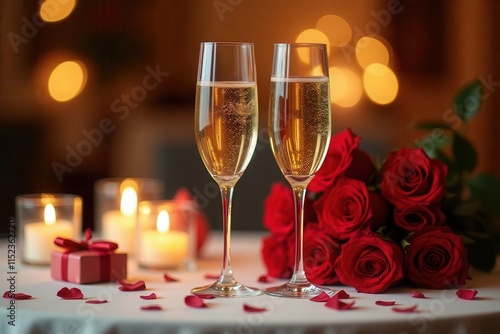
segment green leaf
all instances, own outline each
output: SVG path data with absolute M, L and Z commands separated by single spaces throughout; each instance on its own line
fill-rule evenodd
M 437 136 L 433 134 L 429 135 L 424 137 L 420 139 L 415 140 L 416 146 L 422 148 L 427 155 L 429 157 L 433 159 L 437 158 L 441 160 L 441 157 L 447 158 L 444 153 L 441 149 L 446 146 L 451 142 L 447 136 Z
M 500 179 L 494 177 L 488 174 L 479 174 L 469 180 L 467 184 L 472 198 L 479 201 L 483 204 L 484 209 L 488 212 L 495 215 L 500 215 Z
M 477 163 L 477 155 L 475 150 L 472 144 L 464 137 L 458 133 L 454 131 L 453 137 L 452 150 L 457 166 L 463 170 L 469 171 L 473 170 Z
M 480 80 L 476 80 L 461 90 L 455 98 L 453 108 L 454 112 L 464 121 L 468 121 L 472 119 L 477 113 L 481 104 L 482 100 L 482 86 Z
M 436 121 L 429 121 L 427 122 L 421 122 L 413 124 L 413 128 L 421 130 L 425 130 L 442 129 L 450 130 L 452 129 L 449 124 Z

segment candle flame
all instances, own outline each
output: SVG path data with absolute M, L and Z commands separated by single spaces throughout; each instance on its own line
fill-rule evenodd
M 130 216 L 134 215 L 136 211 L 137 203 L 137 194 L 134 188 L 130 187 L 126 187 L 123 191 L 122 193 L 120 207 L 121 212 L 125 215 Z
M 51 204 L 47 204 L 45 207 L 44 214 L 44 218 L 45 224 L 50 225 L 54 225 L 56 220 L 55 210 L 53 205 Z
M 158 232 L 162 233 L 166 233 L 169 230 L 170 220 L 168 212 L 167 212 L 163 210 L 159 213 L 157 220 L 157 228 Z

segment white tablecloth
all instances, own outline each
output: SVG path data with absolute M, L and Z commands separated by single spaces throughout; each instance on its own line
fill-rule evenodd
M 214 280 L 203 278 L 206 273 L 217 274 L 220 269 L 222 248 L 221 238 L 218 234 L 211 237 L 203 259 L 199 261 L 197 272 L 169 271 L 170 275 L 178 278 L 179 282 L 165 283 L 162 271 L 138 269 L 132 260 L 129 264 L 129 281 L 145 280 L 148 291 L 120 292 L 116 283 L 83 285 L 51 280 L 48 268 L 17 264 L 15 277 L 16 291 L 33 295 L 33 299 L 15 301 L 15 327 L 9 324 L 9 299 L 0 298 L 0 333 L 86 334 L 113 333 L 280 333 L 465 333 L 497 333 L 500 328 L 500 269 L 488 274 L 474 272 L 468 287 L 479 290 L 477 297 L 470 301 L 458 299 L 454 290 L 419 290 L 426 295 L 427 299 L 417 299 L 409 297 L 410 287 L 398 287 L 377 295 L 357 293 L 350 287 L 338 286 L 333 289 L 345 289 L 356 302 L 353 310 L 338 311 L 308 300 L 279 298 L 266 295 L 248 298 L 219 298 L 206 301 L 207 309 L 193 309 L 184 305 L 184 298 L 192 287 L 210 283 Z M 263 234 L 245 233 L 233 233 L 232 251 L 233 267 L 236 278 L 243 283 L 263 288 L 272 285 L 269 283 L 258 283 L 257 278 L 265 272 L 260 257 L 260 239 Z M 388 307 L 374 305 L 376 300 L 394 300 L 400 306 L 418 305 L 418 313 L 395 313 Z M 0 285 L 2 293 L 9 289 L 6 244 L 6 240 L 2 240 Z M 82 291 L 86 300 L 62 300 L 55 295 L 63 287 L 79 287 Z M 246 313 L 243 309 L 243 303 L 266 307 L 268 311 L 261 313 Z M 139 307 L 153 304 L 162 306 L 163 311 L 142 311 Z M 138 297 L 153 292 L 159 296 L 158 300 L 143 300 Z M 107 304 L 86 304 L 87 299 L 107 299 Z

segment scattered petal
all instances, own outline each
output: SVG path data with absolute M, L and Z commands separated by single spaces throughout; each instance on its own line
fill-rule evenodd
M 16 300 L 31 299 L 32 297 L 33 296 L 23 293 L 13 293 L 9 291 L 7 291 L 3 294 L 3 298 L 13 299 Z
M 346 303 L 347 302 L 342 302 L 338 297 L 335 296 L 331 298 L 325 303 L 326 308 L 327 307 L 332 308 L 338 310 L 347 310 L 352 308 L 355 302 L 354 301 Z
M 476 290 L 461 289 L 457 291 L 456 294 L 460 299 L 468 300 L 472 300 L 477 295 L 478 291 Z
M 161 311 L 162 309 L 163 308 L 159 305 L 151 305 L 147 306 L 141 306 L 141 310 L 148 311 Z
M 401 313 L 408 313 L 415 312 L 417 309 L 418 305 L 412 305 L 414 306 L 404 307 L 392 307 L 392 309 L 394 312 Z
M 203 300 L 203 299 L 199 297 L 196 295 L 187 295 L 184 300 L 186 305 L 190 307 L 197 308 L 202 308 L 206 307 L 206 305 Z
M 375 304 L 381 306 L 391 306 L 395 304 L 395 301 L 384 301 L 378 300 L 380 301 L 376 301 Z
M 85 301 L 85 303 L 90 304 L 101 304 L 108 303 L 108 301 L 106 300 L 97 300 L 91 299 L 93 300 L 89 300 Z
M 140 298 L 143 299 L 148 300 L 157 299 L 157 295 L 154 293 L 152 293 L 148 295 L 141 295 Z
M 261 275 L 260 277 L 259 275 L 258 282 L 265 283 L 269 283 L 275 281 L 267 275 Z
M 209 279 L 219 279 L 220 275 L 218 274 L 208 273 L 204 275 L 204 278 Z
M 213 294 L 194 294 L 198 297 L 202 299 L 214 299 L 215 297 L 215 295 Z
M 57 292 L 57 296 L 63 299 L 71 300 L 74 299 L 83 299 L 84 296 L 80 289 L 76 288 L 72 288 L 70 289 L 66 287 L 63 288 Z
M 331 297 L 338 297 L 340 299 L 349 299 L 350 297 L 350 295 L 342 289 L 343 290 L 339 290 L 334 296 Z
M 141 280 L 134 283 L 127 283 L 123 281 L 119 281 L 119 282 L 121 285 L 119 288 L 119 290 L 124 291 L 136 291 L 145 290 L 146 288 L 145 282 L 142 280 Z
M 171 276 L 166 273 L 164 275 L 164 280 L 167 282 L 176 282 L 180 281 L 178 279 Z
M 315 297 L 310 298 L 311 301 L 318 302 L 325 302 L 329 300 L 330 298 L 330 296 L 324 291 L 322 291 L 319 295 L 313 296 Z
M 411 297 L 416 298 L 420 298 L 424 299 L 426 298 L 424 294 L 420 292 L 416 291 L 412 291 L 410 294 Z
M 267 309 L 263 307 L 256 307 L 249 305 L 245 303 L 244 302 L 243 307 L 244 311 L 253 313 L 258 312 L 263 312 L 267 311 Z

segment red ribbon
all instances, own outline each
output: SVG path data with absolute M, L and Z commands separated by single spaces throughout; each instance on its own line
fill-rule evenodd
M 76 251 L 87 250 L 96 252 L 101 255 L 100 268 L 100 278 L 104 281 L 108 281 L 110 278 L 110 253 L 118 248 L 118 244 L 107 241 L 97 241 L 91 242 L 92 233 L 90 229 L 85 229 L 85 238 L 83 241 L 79 242 L 69 239 L 57 237 L 54 242 L 57 246 L 67 249 L 63 254 L 61 266 L 61 279 L 67 281 L 68 261 L 69 254 Z

